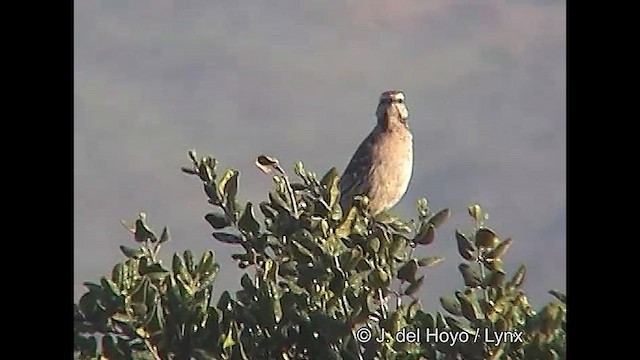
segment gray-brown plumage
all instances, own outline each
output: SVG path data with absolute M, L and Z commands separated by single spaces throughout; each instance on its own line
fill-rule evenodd
M 398 203 L 405 193 L 407 189 L 411 178 L 413 165 L 413 145 L 412 136 L 407 123 L 409 115 L 404 99 L 404 94 L 400 91 L 386 91 L 381 94 L 376 112 L 377 124 L 371 132 L 363 141 L 358 148 L 344 171 L 339 183 L 341 190 L 340 204 L 345 213 L 350 209 L 355 195 L 366 195 L 369 199 L 369 209 L 373 216 L 389 209 Z

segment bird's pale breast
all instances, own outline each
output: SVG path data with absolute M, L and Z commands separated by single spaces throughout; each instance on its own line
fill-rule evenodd
M 386 134 L 377 138 L 372 150 L 375 161 L 371 170 L 369 182 L 372 186 L 369 190 L 370 205 L 372 209 L 379 209 L 379 211 L 385 211 L 397 204 L 401 199 L 407 190 L 412 175 L 413 161 L 413 148 L 412 135 L 408 130 L 402 129 L 394 129 L 395 131 Z

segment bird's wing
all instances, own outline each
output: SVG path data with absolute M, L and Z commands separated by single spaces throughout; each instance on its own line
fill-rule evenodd
M 360 145 L 352 157 L 341 178 L 339 184 L 341 191 L 341 203 L 346 204 L 350 203 L 355 195 L 367 194 L 368 190 L 369 182 L 366 180 L 372 167 L 372 150 L 375 134 L 373 131 Z

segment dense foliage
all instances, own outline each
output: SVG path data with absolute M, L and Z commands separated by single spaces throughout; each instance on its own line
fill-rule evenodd
M 171 266 L 163 265 L 158 256 L 162 244 L 171 240 L 166 226 L 158 235 L 149 227 L 145 214 L 141 214 L 130 228 L 136 247 L 120 246 L 126 260 L 115 265 L 110 275 L 95 283 L 85 283 L 88 290 L 74 306 L 75 356 L 82 359 L 467 359 L 565 359 L 566 296 L 556 291 L 549 292 L 557 298 L 538 311 L 531 308 L 521 287 L 527 271 L 523 265 L 513 274 L 506 274 L 502 260 L 513 240 L 501 238 L 485 224 L 486 215 L 478 204 L 468 208 L 473 225 L 469 231 L 456 231 L 451 240 L 457 242 L 460 258 L 461 289 L 440 299 L 442 312 L 424 312 L 416 295 L 424 282 L 424 273 L 444 260 L 438 256 L 416 257 L 417 248 L 426 247 L 434 241 L 437 229 L 449 217 L 449 210 L 431 211 L 425 198 L 417 201 L 417 218 L 408 222 L 386 212 L 373 218 L 367 211 L 367 198 L 362 196 L 352 209 L 339 209 L 338 172 L 333 168 L 320 179 L 300 163 L 295 166 L 296 180 L 291 180 L 275 158 L 260 156 L 255 163 L 265 172 L 273 174 L 275 187 L 257 207 L 248 201 L 243 207 L 237 200 L 239 172 L 230 168 L 219 176 L 216 161 L 213 157 L 198 157 L 193 150 L 189 154 L 193 165 L 181 170 L 198 178 L 213 209 L 204 217 L 214 230 L 213 239 L 239 249 L 232 257 L 245 273 L 239 277 L 241 289 L 233 294 L 227 291 L 214 298 L 213 284 L 220 269 L 211 250 L 197 257 L 190 251 L 173 255 Z

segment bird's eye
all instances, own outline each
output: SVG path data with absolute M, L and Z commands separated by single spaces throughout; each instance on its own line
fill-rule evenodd
M 398 99 L 396 100 L 398 103 L 402 103 L 400 104 L 404 103 L 404 99 Z

